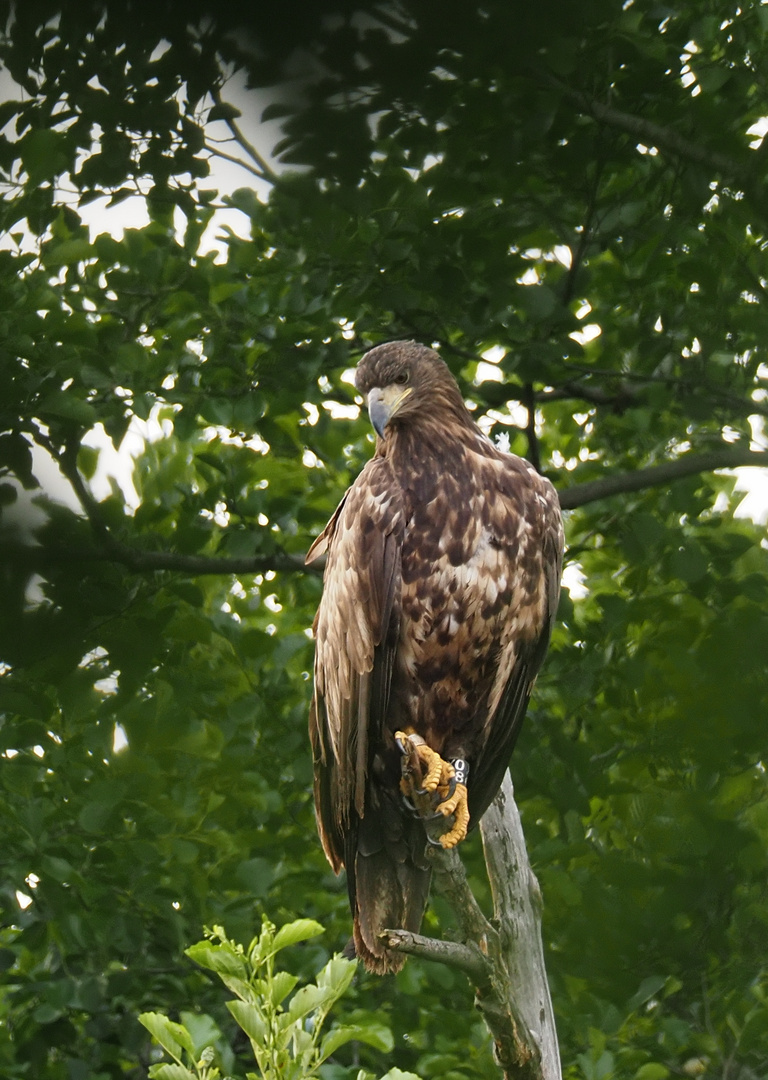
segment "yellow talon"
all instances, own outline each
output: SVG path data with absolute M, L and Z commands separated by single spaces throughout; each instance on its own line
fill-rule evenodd
M 466 837 L 470 818 L 467 799 L 467 789 L 464 784 L 458 783 L 451 798 L 439 804 L 436 810 L 444 816 L 454 815 L 454 824 L 449 831 L 440 836 L 440 843 L 444 849 L 449 849 L 454 847 Z
M 404 751 L 403 774 L 400 784 L 400 790 L 414 805 L 419 814 L 428 818 L 434 811 L 445 817 L 454 816 L 454 822 L 451 828 L 439 838 L 441 846 L 446 849 L 452 848 L 466 837 L 470 818 L 467 802 L 467 787 L 462 783 L 456 783 L 454 791 L 449 798 L 450 783 L 455 775 L 454 767 L 428 746 L 422 738 L 413 732 L 396 731 L 395 739 Z M 436 791 L 441 800 L 435 808 L 430 796 Z M 410 747 L 410 753 L 404 750 L 406 746 Z

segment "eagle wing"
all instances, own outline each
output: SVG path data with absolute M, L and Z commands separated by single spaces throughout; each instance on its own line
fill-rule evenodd
M 386 459 L 375 456 L 365 467 L 306 556 L 309 563 L 327 551 L 323 596 L 314 624 L 316 643 L 314 696 L 310 712 L 310 733 L 315 764 L 315 797 L 319 829 L 324 849 L 336 873 L 348 859 L 350 837 L 364 811 L 371 750 L 382 730 L 388 704 L 400 617 L 401 557 L 404 522 L 401 490 Z
M 522 725 L 536 678 L 547 651 L 558 607 L 563 551 L 563 532 L 558 498 L 554 487 L 527 463 L 517 458 L 512 469 L 509 457 L 485 463 L 487 492 L 492 491 L 495 497 L 487 500 L 489 531 L 499 540 L 494 559 L 490 559 L 484 571 L 497 582 L 501 577 L 512 583 L 512 597 L 502 638 L 494 682 L 489 694 L 482 749 L 475 763 L 469 789 L 469 807 L 472 820 L 477 823 L 498 791 Z M 520 465 L 528 472 L 528 484 L 520 485 Z M 489 483 L 488 469 L 496 482 Z

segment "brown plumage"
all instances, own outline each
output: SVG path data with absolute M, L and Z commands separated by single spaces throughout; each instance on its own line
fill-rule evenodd
M 562 528 L 557 497 L 552 485 L 522 459 L 499 450 L 474 424 L 449 369 L 434 351 L 413 342 L 395 342 L 375 347 L 362 358 L 356 373 L 356 388 L 367 398 L 372 420 L 379 433 L 375 454 L 346 493 L 330 522 L 309 551 L 307 562 L 327 552 L 324 593 L 316 618 L 315 688 L 310 717 L 318 827 L 325 852 L 335 872 L 346 866 L 356 952 L 370 970 L 383 973 L 401 968 L 403 957 L 386 949 L 379 936 L 385 928 L 419 929 L 429 890 L 424 825 L 404 807 L 399 789 L 401 755 L 394 741 L 395 730 L 413 730 L 446 760 L 465 758 L 469 763 L 468 806 L 475 825 L 497 792 L 508 763 L 548 641 L 557 606 L 562 554 Z

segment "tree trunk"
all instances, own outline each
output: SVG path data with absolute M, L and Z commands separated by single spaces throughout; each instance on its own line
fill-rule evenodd
M 446 851 L 432 848 L 436 885 L 452 906 L 461 928 L 463 942 L 438 941 L 400 930 L 385 931 L 388 946 L 462 969 L 475 987 L 476 1002 L 494 1040 L 496 1058 L 506 1080 L 562 1080 L 553 1011 L 547 983 L 541 934 L 541 896 L 538 883 L 530 867 L 509 771 L 500 790 L 480 825 L 494 905 L 494 919 L 490 923 L 481 912 L 467 882 L 465 871 L 456 850 Z

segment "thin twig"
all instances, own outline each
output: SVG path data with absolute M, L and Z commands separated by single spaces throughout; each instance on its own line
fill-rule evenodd
M 263 178 L 274 184 L 279 180 L 278 176 L 263 157 L 245 136 L 233 118 L 228 117 L 224 120 L 235 139 L 254 161 L 263 174 Z M 222 101 L 220 89 L 216 89 L 212 95 L 216 105 L 224 107 L 225 103 Z
M 241 159 L 222 150 L 213 148 L 209 144 L 208 150 L 211 155 L 228 161 L 235 164 L 244 169 L 259 179 L 269 182 L 271 182 L 270 178 L 261 170 L 248 162 Z

